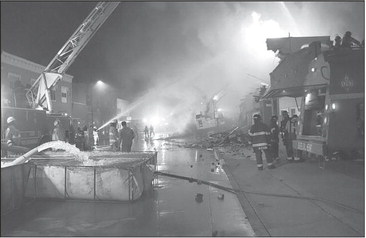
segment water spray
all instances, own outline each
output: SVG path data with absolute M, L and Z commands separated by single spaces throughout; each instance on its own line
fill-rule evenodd
M 175 80 L 167 85 L 163 85 L 150 90 L 134 102 L 127 107 L 127 109 L 112 118 L 96 130 L 98 131 L 104 128 L 108 125 L 114 120 L 118 120 L 121 117 L 125 115 L 135 109 L 140 105 L 145 102 L 150 100 L 154 97 L 156 97 L 157 93 L 162 91 L 162 90 L 167 88 L 172 85 L 178 82 L 178 80 Z

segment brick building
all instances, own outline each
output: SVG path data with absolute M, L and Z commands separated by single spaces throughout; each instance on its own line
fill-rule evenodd
M 44 70 L 46 67 L 23 58 L 2 51 L 1 56 L 1 106 L 8 106 L 25 108 L 29 107 L 25 96 L 26 94 L 26 89 L 32 85 Z M 72 112 L 72 86 L 73 76 L 65 74 L 61 81 L 51 91 L 51 98 L 53 105 L 54 113 L 66 113 L 71 116 Z

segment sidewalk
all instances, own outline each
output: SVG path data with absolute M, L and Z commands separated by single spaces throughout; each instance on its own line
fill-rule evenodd
M 306 237 L 313 236 L 352 236 L 365 237 L 364 194 L 364 161 L 333 161 L 323 164 L 311 159 L 301 163 L 288 163 L 283 155 L 276 169 L 268 170 L 265 165 L 264 171 L 257 171 L 255 157 L 250 147 L 241 155 L 220 152 L 216 150 L 217 154 L 225 160 L 224 168 L 234 188 L 243 191 L 238 197 L 243 208 L 256 235 L 257 236 L 302 236 Z

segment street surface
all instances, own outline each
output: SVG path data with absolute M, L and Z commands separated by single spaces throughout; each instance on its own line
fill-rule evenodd
M 364 196 L 365 189 L 364 176 L 364 160 L 347 161 L 343 160 L 326 162 L 310 159 L 301 163 L 289 163 L 285 161 L 285 149 L 281 143 L 280 150 L 281 161 L 276 164 L 277 168 L 270 170 L 265 167 L 264 171 L 257 171 L 256 166 L 255 155 L 250 147 L 238 150 L 232 147 L 218 148 L 219 157 L 225 159 L 225 170 L 234 188 L 243 191 L 238 193 L 239 200 L 242 204 L 256 236 L 295 237 L 364 237 L 365 233 Z
M 142 198 L 134 202 L 128 203 L 76 201 L 65 201 L 39 200 L 30 203 L 24 208 L 4 217 L 2 221 L 2 236 L 255 236 L 252 228 L 235 194 L 218 189 L 207 185 L 180 179 L 159 175 L 154 182 L 154 190 L 149 193 L 144 194 Z M 213 151 L 180 148 L 161 140 L 144 141 L 140 139 L 133 149 L 138 150 L 158 150 L 158 171 L 166 173 L 195 178 L 200 180 L 214 183 L 231 188 L 228 178 L 215 157 Z

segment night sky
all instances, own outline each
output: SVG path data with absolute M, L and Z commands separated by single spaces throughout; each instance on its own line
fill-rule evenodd
M 223 108 L 233 115 L 238 112 L 238 106 L 241 98 L 264 82 L 269 83 L 269 74 L 279 63 L 273 52 L 267 51 L 265 39 L 273 37 L 287 37 L 289 33 L 293 36 L 321 36 L 330 35 L 332 40 L 337 34 L 341 36 L 348 30 L 352 32 L 354 37 L 360 41 L 364 39 L 364 2 L 258 2 L 172 2 L 121 2 L 116 9 L 83 50 L 66 73 L 74 76 L 74 81 L 85 82 L 94 82 L 100 79 L 121 90 L 121 97 L 132 102 L 149 92 L 163 104 L 174 104 L 187 110 L 195 110 L 195 106 L 204 95 L 210 97 L 222 88 L 226 88 L 225 95 L 220 103 Z M 1 49 L 7 52 L 46 66 L 93 8 L 97 2 L 1 2 Z

